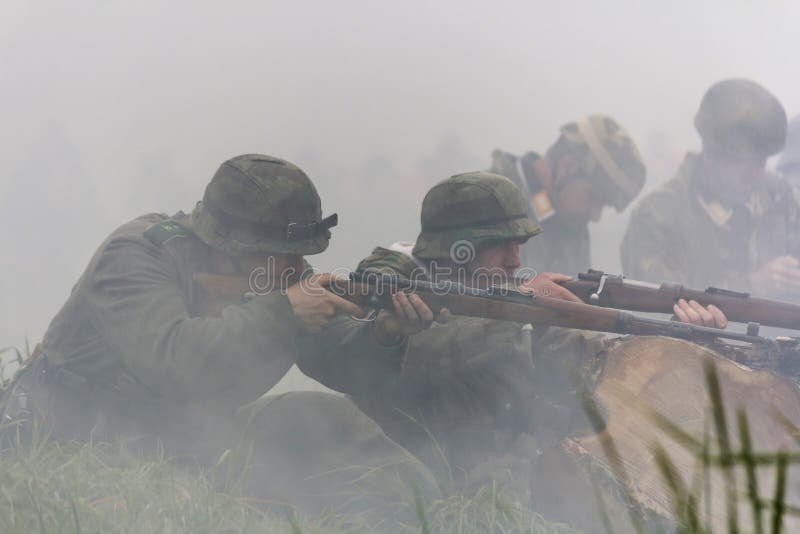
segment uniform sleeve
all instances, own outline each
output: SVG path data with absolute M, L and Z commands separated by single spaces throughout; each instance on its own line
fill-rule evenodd
M 341 313 L 329 323 L 320 334 L 298 336 L 296 362 L 301 371 L 328 387 L 337 391 L 352 395 L 366 395 L 372 390 L 392 381 L 400 374 L 401 362 L 408 345 L 407 338 L 396 345 L 386 346 L 379 343 L 373 332 L 373 323 L 356 320 Z
M 458 317 L 443 325 L 439 325 L 411 337 L 400 373 L 353 399 L 361 408 L 386 429 L 393 429 L 397 436 L 419 434 L 421 440 L 429 433 L 438 440 L 446 440 L 475 431 L 484 438 L 492 428 L 528 430 L 529 417 L 527 413 L 532 397 L 532 364 L 528 332 L 515 323 Z
M 393 346 L 384 346 L 374 337 L 374 322 L 360 321 L 340 313 L 323 330 L 320 335 L 302 335 L 298 340 L 297 366 L 306 374 L 334 390 L 356 396 L 366 395 L 371 391 L 395 379 L 400 373 L 401 363 L 407 347 L 407 339 Z M 357 271 L 371 270 L 390 274 L 403 273 L 407 275 L 417 267 L 413 260 L 399 253 L 378 246 L 372 253 L 358 264 Z
M 631 214 L 628 227 L 620 247 L 621 261 L 624 276 L 647 281 L 664 281 L 685 282 L 681 273 L 686 272 L 684 248 L 676 239 L 678 232 L 673 231 L 674 225 L 679 224 L 680 215 L 670 208 L 668 200 L 657 193 L 644 199 Z
M 89 294 L 90 309 L 99 331 L 130 372 L 158 396 L 189 400 L 215 394 L 223 394 L 240 403 L 252 400 L 265 392 L 283 376 L 291 364 L 297 323 L 288 299 L 279 293 L 258 296 L 244 305 L 226 307 L 220 317 L 191 317 L 179 281 L 178 270 L 171 258 L 163 249 L 132 238 L 117 238 L 110 241 L 98 258 L 91 280 Z

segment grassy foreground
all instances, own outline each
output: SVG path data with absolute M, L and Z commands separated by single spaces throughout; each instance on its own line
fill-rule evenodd
M 32 446 L 11 446 L 0 453 L 0 533 L 89 533 L 112 532 L 227 533 L 249 532 L 326 533 L 373 532 L 376 526 L 359 517 L 329 517 L 313 520 L 287 508 L 279 512 L 267 512 L 258 500 L 246 497 L 234 488 L 217 486 L 208 474 L 180 467 L 162 458 L 135 457 L 119 445 L 99 444 L 58 444 L 42 441 Z M 497 488 L 490 485 L 471 497 L 453 497 L 429 503 L 415 502 L 412 490 L 408 502 L 398 504 L 416 509 L 414 524 L 391 525 L 391 532 L 530 533 L 566 533 L 574 531 L 566 527 L 548 523 Z

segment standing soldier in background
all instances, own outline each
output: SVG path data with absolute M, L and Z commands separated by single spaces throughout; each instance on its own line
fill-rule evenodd
M 605 206 L 614 206 L 620 213 L 635 198 L 644 185 L 646 173 L 638 148 L 626 131 L 613 118 L 602 115 L 590 115 L 564 125 L 559 137 L 543 157 L 531 151 L 520 157 L 498 150 L 493 151 L 490 172 L 506 176 L 520 188 L 528 202 L 528 214 L 543 230 L 542 235 L 526 244 L 522 250 L 522 265 L 544 272 L 556 272 L 574 275 L 591 267 L 591 255 L 588 222 L 598 222 Z
M 793 244 L 797 230 L 797 207 L 789 183 L 765 170 L 766 158 L 781 151 L 786 138 L 787 122 L 785 111 L 776 97 L 757 83 L 744 79 L 728 79 L 714 84 L 704 95 L 694 124 L 703 141 L 700 154 L 689 153 L 674 178 L 641 200 L 632 213 L 628 229 L 621 246 L 621 259 L 625 275 L 644 280 L 678 282 L 691 287 L 715 286 L 734 290 L 749 291 L 762 296 L 784 298 L 800 295 L 800 270 Z

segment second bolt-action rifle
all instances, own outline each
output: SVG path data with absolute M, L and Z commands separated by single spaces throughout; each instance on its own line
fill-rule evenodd
M 694 300 L 703 306 L 714 305 L 724 313 L 730 322 L 749 323 L 749 333 L 757 334 L 759 325 L 800 330 L 800 305 L 762 298 L 754 297 L 746 293 L 711 287 L 704 290 L 689 289 L 678 283 L 664 282 L 656 284 L 629 279 L 619 275 L 611 275 L 591 268 L 588 272 L 579 274 L 576 279 L 561 284 L 587 303 L 598 306 L 640 312 L 673 313 L 673 306 L 679 299 Z

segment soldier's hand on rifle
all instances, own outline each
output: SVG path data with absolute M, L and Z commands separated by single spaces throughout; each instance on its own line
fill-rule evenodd
M 325 289 L 338 279 L 331 272 L 318 275 L 314 275 L 290 286 L 286 292 L 288 298 L 292 306 L 293 311 L 305 330 L 311 333 L 319 333 L 322 329 L 333 317 L 339 311 L 359 317 L 364 315 L 365 311 L 355 304 Z
M 522 283 L 519 289 L 531 291 L 535 296 L 541 296 L 582 303 L 581 299 L 560 284 L 568 281 L 573 278 L 567 275 L 555 273 L 544 272 L 539 274 L 535 277 Z
M 378 313 L 374 325 L 375 335 L 382 344 L 389 345 L 397 343 L 407 336 L 415 334 L 429 328 L 435 319 L 438 322 L 446 322 L 450 316 L 449 310 L 443 308 L 435 315 L 432 311 L 418 295 L 414 294 L 409 295 L 399 291 L 392 296 L 392 309 L 381 309 Z
M 697 302 L 693 300 L 687 301 L 680 298 L 673 308 L 675 316 L 682 322 L 696 325 L 723 329 L 727 327 L 728 320 L 722 311 L 714 305 L 710 305 L 705 308 Z
M 772 260 L 750 275 L 750 282 L 754 293 L 762 295 L 773 296 L 781 296 L 787 292 L 796 292 L 800 291 L 800 260 L 791 256 L 782 256 Z

